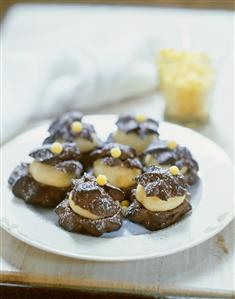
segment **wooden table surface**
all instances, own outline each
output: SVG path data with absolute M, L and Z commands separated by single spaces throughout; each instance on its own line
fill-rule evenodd
M 157 0 L 91 0 L 79 0 L 75 1 L 55 0 L 40 0 L 42 1 L 36 0 L 2 0 L 0 8 L 1 8 L 0 12 L 0 16 L 5 14 L 8 8 L 13 5 L 19 3 L 54 3 L 67 4 L 74 3 L 99 4 L 106 4 L 129 5 L 148 5 L 166 7 L 185 7 L 189 8 L 212 9 L 221 9 L 234 10 L 235 5 L 233 0 L 225 0 L 221 1 L 211 0 Z
M 97 288 L 109 290 L 117 290 L 121 292 L 134 292 L 148 294 L 202 296 L 206 297 L 235 298 L 235 265 L 234 244 L 235 220 L 218 235 L 198 246 L 175 255 L 147 260 L 118 263 L 119 262 L 97 262 L 81 261 L 70 258 L 58 256 L 32 247 L 14 238 L 1 229 L 0 282 L 9 282 L 62 287 L 81 288 Z M 234 77 L 231 59 L 227 60 L 220 77 L 211 114 L 211 122 L 197 131 L 216 142 L 233 158 L 233 101 Z M 100 107 L 98 111 L 86 111 L 90 113 L 101 113 L 140 112 L 161 119 L 163 110 L 163 102 L 161 96 L 156 93 L 142 98 L 123 101 L 112 105 Z M 27 126 L 25 130 L 37 124 L 33 123 Z
M 28 283 L 39 285 L 65 286 L 75 288 L 79 287 L 109 289 L 123 291 L 133 291 L 145 293 L 167 295 L 195 295 L 207 297 L 235 298 L 234 271 L 235 267 L 234 242 L 235 220 L 218 235 L 198 246 L 180 253 L 170 256 L 148 260 L 127 262 L 97 262 L 81 261 L 48 253 L 32 247 L 17 240 L 1 229 L 1 280 Z M 198 130 L 223 146 L 230 156 L 232 155 L 231 130 L 227 127 L 231 125 L 232 118 L 231 105 L 224 106 L 218 99 L 212 114 L 211 123 Z M 112 106 L 99 108 L 101 113 L 117 113 L 132 110 L 132 112 L 140 111 L 155 117 L 162 118 L 163 103 L 159 95 L 153 94 L 140 99 L 129 100 Z M 221 122 L 221 105 L 227 119 Z

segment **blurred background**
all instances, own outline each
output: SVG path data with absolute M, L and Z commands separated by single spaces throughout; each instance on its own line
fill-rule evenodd
M 232 127 L 233 85 L 233 33 L 234 1 L 177 1 L 82 1 L 78 2 L 56 1 L 1 1 L 1 54 L 3 130 L 0 142 L 4 142 L 37 121 L 55 116 L 67 110 L 79 109 L 86 113 L 109 113 L 142 112 L 159 119 L 174 121 L 197 128 L 212 139 L 218 139 L 222 146 L 225 141 L 224 130 L 230 131 Z M 223 119 L 223 128 L 220 133 L 220 126 L 222 115 L 226 115 Z M 213 138 L 220 134 L 223 138 Z M 164 50 L 172 49 L 169 53 Z

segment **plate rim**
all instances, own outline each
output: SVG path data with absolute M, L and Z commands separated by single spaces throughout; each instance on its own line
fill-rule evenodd
M 151 259 L 169 256 L 182 252 L 195 247 L 207 241 L 217 234 L 225 228 L 231 223 L 234 218 L 234 214 L 231 214 L 231 217 L 227 220 L 223 226 L 204 236 L 206 237 L 201 239 L 194 242 L 189 243 L 189 245 L 184 247 L 183 249 L 179 247 L 174 250 L 169 250 L 162 253 L 145 255 L 141 256 L 141 255 L 134 256 L 118 257 L 103 257 L 94 255 L 90 256 L 90 255 L 79 254 L 70 253 L 51 248 L 45 245 L 41 245 L 40 242 L 34 241 L 30 239 L 23 237 L 23 235 L 15 233 L 0 221 L 0 225 L 5 231 L 18 240 L 22 241 L 26 244 L 46 252 L 54 254 L 61 256 L 87 261 L 108 262 L 121 262 L 134 261 Z
M 156 258 L 165 256 L 169 256 L 187 250 L 205 242 L 217 234 L 230 224 L 235 215 L 234 210 L 226 219 L 221 226 L 211 232 L 204 235 L 201 239 L 196 239 L 183 247 L 176 247 L 176 249 L 170 249 L 160 252 L 148 254 L 129 256 L 112 256 L 106 256 L 79 254 L 63 251 L 65 250 L 58 250 L 41 243 L 38 241 L 18 233 L 13 229 L 9 227 L 2 221 L 0 221 L 0 227 L 16 239 L 21 241 L 31 246 L 44 251 L 54 254 L 81 260 L 103 262 L 122 262 L 140 260 L 144 260 Z M 165 123 L 166 125 L 175 126 L 188 131 L 188 132 L 192 132 L 205 141 L 218 149 L 224 156 L 233 168 L 233 163 L 231 159 L 222 147 L 207 137 L 194 130 L 179 125 L 164 121 L 160 121 L 160 124 Z M 0 147 L 1 155 L 5 147 L 12 143 L 23 135 L 30 133 L 30 132 L 48 124 L 50 120 L 44 120 L 37 125 L 25 131 L 9 140 Z M 111 118 L 117 117 L 117 114 L 88 114 L 83 116 L 85 118 L 89 118 L 109 116 Z

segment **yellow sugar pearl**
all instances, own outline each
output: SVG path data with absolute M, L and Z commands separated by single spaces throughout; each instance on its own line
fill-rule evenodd
M 101 185 L 99 186 L 104 186 L 107 182 L 107 177 L 104 175 L 98 175 L 96 179 L 97 184 Z
M 71 128 L 72 132 L 76 133 L 80 133 L 82 131 L 83 127 L 81 122 L 79 121 L 75 121 L 71 124 Z
M 120 203 L 122 207 L 128 207 L 129 205 L 129 201 L 127 200 L 122 200 L 124 201 L 120 201 L 122 202 Z
M 111 150 L 111 156 L 114 158 L 119 158 L 120 157 L 122 153 L 120 149 L 117 147 L 113 148 Z
M 171 166 L 169 169 L 170 173 L 173 175 L 177 175 L 181 172 L 180 171 L 177 166 Z
M 167 142 L 167 146 L 170 150 L 174 150 L 177 146 L 177 145 L 176 141 L 172 140 L 170 140 Z
M 145 120 L 145 116 L 142 114 L 138 114 L 135 116 L 135 120 L 138 122 L 144 122 Z
M 63 150 L 63 146 L 58 142 L 54 142 L 51 146 L 51 147 L 50 149 L 53 154 L 60 154 Z

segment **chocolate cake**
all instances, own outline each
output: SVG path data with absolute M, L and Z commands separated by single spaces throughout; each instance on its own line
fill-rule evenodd
M 138 114 L 134 116 L 130 115 L 124 115 L 119 117 L 116 123 L 118 130 L 110 135 L 107 142 L 115 142 L 128 145 L 132 147 L 139 153 L 143 152 L 143 150 L 157 138 L 159 134 L 158 129 L 159 125 L 158 122 L 150 118 L 146 118 L 143 114 Z
M 104 181 L 99 180 L 99 176 L 97 179 L 93 176 L 86 174 L 85 173 L 81 179 L 73 180 L 72 186 L 72 190 L 64 201 L 57 206 L 55 211 L 59 217 L 59 225 L 63 227 L 64 229 L 72 232 L 81 233 L 92 235 L 97 237 L 106 232 L 117 230 L 122 226 L 122 215 L 119 202 L 124 196 L 123 192 L 119 189 Z
M 153 165 L 157 165 L 163 167 L 169 167 L 173 165 L 177 166 L 180 170 L 184 176 L 188 184 L 194 184 L 198 177 L 197 173 L 199 169 L 198 164 L 187 147 L 182 146 L 178 144 L 174 141 L 160 140 L 158 139 L 145 150 L 143 157 L 143 163 L 147 166 Z
M 110 183 L 118 187 L 123 188 L 129 188 L 135 184 L 134 178 L 141 173 L 142 169 L 142 165 L 140 161 L 137 157 L 136 151 L 132 148 L 128 146 L 115 143 L 107 143 L 98 148 L 91 153 L 91 159 L 94 161 L 93 166 L 93 171 L 95 175 L 102 174 L 106 175 Z
M 78 112 L 68 112 L 64 114 L 60 117 L 53 121 L 48 130 L 49 136 L 44 140 L 44 144 L 56 142 L 56 141 L 61 142 L 71 142 L 76 143 L 82 154 L 81 156 L 81 160 L 85 168 L 90 167 L 89 158 L 89 154 L 92 150 L 96 148 L 97 145 L 101 144 L 101 142 L 97 136 L 97 134 L 93 125 L 86 123 L 82 120 L 83 116 L 81 112 L 77 111 Z
M 14 169 L 10 176 L 8 181 L 13 193 L 17 197 L 22 198 L 27 203 L 29 203 L 43 207 L 54 207 L 65 198 L 66 194 L 70 189 L 71 183 L 71 179 L 80 177 L 83 169 L 82 164 L 78 161 L 80 156 L 80 152 L 76 145 L 67 143 L 59 144 L 55 143 L 51 145 L 44 145 L 37 149 L 32 151 L 29 155 L 35 160 L 31 163 L 22 163 Z
M 142 165 L 140 161 L 137 156 L 136 151 L 132 148 L 128 146 L 119 144 L 117 143 L 107 143 L 93 151 L 90 156 L 91 156 L 92 160 L 94 160 L 101 159 L 104 164 L 111 166 L 117 166 L 124 165 L 125 167 L 142 169 Z M 120 150 L 120 154 L 118 157 L 114 155 L 111 154 L 112 149 L 118 149 Z
M 149 118 L 145 118 L 142 114 L 138 114 L 134 116 L 130 115 L 124 115 L 119 117 L 116 123 L 117 128 L 126 134 L 130 133 L 134 133 L 138 134 L 141 138 L 145 138 L 148 134 L 154 134 L 159 135 L 158 129 L 159 127 L 159 123 L 153 119 Z
M 140 224 L 150 230 L 157 230 L 168 226 L 176 222 L 186 213 L 191 210 L 191 206 L 187 200 L 189 196 L 188 189 L 188 185 L 185 181 L 184 177 L 180 173 L 177 167 L 173 166 L 170 170 L 165 169 L 155 166 L 150 166 L 143 174 L 136 178 L 137 186 L 135 191 L 132 195 L 132 202 L 125 213 L 126 218 L 127 218 L 133 222 Z

